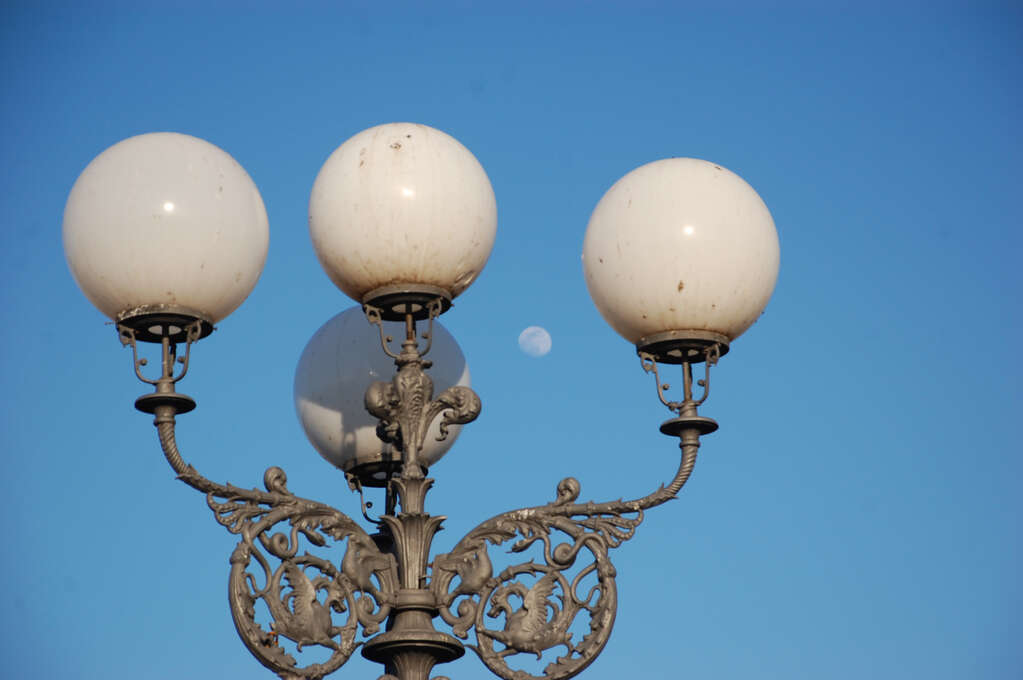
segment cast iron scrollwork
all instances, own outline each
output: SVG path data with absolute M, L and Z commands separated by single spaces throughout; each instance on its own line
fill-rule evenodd
M 434 558 L 431 585 L 440 607 L 440 616 L 462 640 L 474 629 L 476 644 L 467 644 L 493 673 L 506 680 L 562 680 L 579 674 L 598 656 L 609 639 L 617 609 L 616 573 L 608 552 L 630 539 L 643 519 L 644 510 L 670 500 L 686 482 L 695 463 L 699 439 L 687 436 L 679 470 L 670 484 L 639 500 L 602 503 L 577 503 L 581 485 L 570 477 L 559 482 L 556 499 L 549 504 L 504 513 L 484 522 L 463 538 L 452 551 Z M 530 559 L 511 566 L 495 575 L 488 548 L 510 542 L 511 553 L 523 553 L 533 546 L 542 547 L 542 560 Z M 510 667 L 506 658 L 518 654 L 531 654 L 542 660 L 544 651 L 563 647 L 565 651 L 536 675 Z M 589 627 L 573 627 L 576 617 L 585 613 Z M 488 621 L 503 618 L 503 627 L 489 627 Z
M 388 512 L 377 522 L 390 544 L 385 552 L 354 520 L 328 505 L 295 496 L 288 490 L 284 471 L 274 466 L 265 471 L 264 491 L 211 482 L 182 460 L 175 441 L 175 416 L 195 407 L 194 401 L 174 389 L 187 367 L 188 347 L 203 330 L 199 324 L 175 326 L 173 320 L 146 329 L 162 344 L 161 378 L 145 381 L 156 388 L 136 401 L 136 408 L 153 414 L 164 455 L 180 480 L 204 493 L 217 521 L 240 539 L 230 558 L 229 595 L 232 616 L 241 639 L 258 661 L 285 680 L 318 680 L 340 668 L 365 641 L 363 655 L 384 664 L 391 676 L 426 679 L 434 665 L 460 657 L 464 646 L 435 628 L 430 620 L 438 614 L 460 639 L 474 632 L 475 644 L 467 644 L 493 673 L 506 680 L 565 680 L 582 672 L 601 653 L 610 636 L 617 609 L 616 572 L 608 553 L 632 537 L 648 509 L 672 499 L 688 480 L 696 460 L 700 434 L 713 431 L 717 424 L 695 412 L 702 399 L 693 399 L 691 365 L 684 361 L 684 401 L 667 403 L 652 355 L 640 354 L 645 369 L 655 372 L 659 394 L 677 416 L 661 425 L 661 431 L 679 436 L 682 458 L 674 480 L 639 500 L 579 503 L 580 485 L 573 477 L 560 481 L 554 502 L 499 514 L 470 531 L 452 550 L 427 564 L 430 542 L 444 517 L 426 515 L 423 501 L 431 482 L 418 458 L 429 423 L 441 415 L 441 439 L 450 424 L 471 422 L 480 412 L 480 399 L 468 388 L 454 386 L 433 397 L 433 382 L 424 371 L 430 364 L 419 349 L 413 316 L 406 314 L 406 337 L 400 353 L 391 353 L 381 327 L 382 344 L 398 368 L 393 381 L 372 383 L 365 396 L 366 408 L 380 419 L 378 435 L 402 449 L 404 466 L 388 485 Z M 519 561 L 495 574 L 489 548 L 507 544 Z M 540 676 L 510 666 L 508 659 L 523 653 L 547 662 Z M 345 544 L 340 564 L 309 553 L 301 545 L 323 546 Z M 119 325 L 120 339 L 135 350 L 136 330 Z M 313 662 L 306 662 L 305 647 L 321 648 Z M 187 343 L 182 361 L 176 357 L 176 341 Z M 370 306 L 366 315 L 380 325 L 380 314 Z M 133 353 L 134 367 L 140 378 L 143 362 Z M 711 365 L 719 352 L 711 348 L 704 358 Z M 429 307 L 431 324 L 439 306 Z M 396 500 L 403 512 L 393 515 Z M 386 620 L 388 631 L 377 635 Z
M 482 407 L 479 398 L 470 388 L 456 385 L 448 388 L 432 399 L 433 383 L 420 364 L 409 362 L 401 365 L 392 381 L 372 383 L 366 393 L 365 402 L 367 410 L 381 421 L 376 432 L 382 441 L 395 444 L 400 450 L 409 452 L 408 459 L 416 462 L 418 452 L 422 449 L 423 441 L 430 424 L 441 415 L 439 440 L 444 439 L 448 435 L 449 425 L 469 423 L 478 416 Z
M 356 640 L 359 627 L 367 637 L 377 633 L 391 611 L 393 594 L 397 589 L 397 572 L 394 557 L 379 550 L 371 537 L 349 517 L 329 506 L 293 495 L 287 488 L 284 470 L 271 466 L 264 475 L 265 491 L 212 482 L 180 460 L 173 434 L 173 415 L 157 413 L 157 425 L 165 454 L 183 482 L 205 493 L 208 504 L 220 524 L 241 538 L 230 557 L 229 598 L 235 627 L 248 650 L 265 666 L 286 680 L 316 680 L 340 668 L 363 642 Z M 329 541 L 347 542 L 340 565 L 299 550 L 303 539 L 320 548 Z M 299 662 L 281 643 L 280 637 L 290 639 L 299 653 L 308 645 L 330 649 L 329 659 L 300 667 Z M 261 600 L 272 620 L 268 631 L 257 620 L 257 605 Z
M 381 309 L 364 304 L 364 312 L 371 323 L 379 327 L 382 350 L 394 360 L 398 370 L 391 381 L 379 381 L 371 384 L 365 394 L 365 406 L 368 412 L 379 420 L 377 434 L 382 441 L 394 444 L 404 455 L 403 476 L 413 479 L 423 479 L 423 470 L 419 458 L 427 432 L 432 422 L 441 415 L 438 440 L 446 439 L 451 425 L 469 423 L 477 418 L 481 410 L 481 400 L 471 388 L 457 385 L 447 388 L 434 398 L 434 383 L 425 370 L 432 366 L 432 362 L 424 358 L 432 347 L 434 318 L 440 313 L 441 305 L 439 300 L 433 300 L 429 305 L 429 329 L 423 337 L 427 340 L 426 348 L 419 350 L 415 322 L 410 312 L 406 318 L 406 334 L 400 354 L 391 351 L 388 344 L 394 338 L 386 335 L 383 329 Z

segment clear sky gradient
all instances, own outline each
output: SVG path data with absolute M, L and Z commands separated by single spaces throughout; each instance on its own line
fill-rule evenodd
M 8 526 L 0 572 L 6 591 L 0 606 L 0 676 L 75 680 L 273 677 L 251 658 L 233 631 L 225 590 L 234 538 L 214 521 L 202 497 L 174 479 L 159 450 L 151 420 L 131 407 L 142 389 L 112 328 L 77 290 L 62 256 L 60 226 L 66 194 L 89 160 L 131 134 L 171 130 L 203 137 L 232 154 L 254 178 L 267 205 L 272 239 L 264 274 L 248 301 L 193 350 L 191 372 L 180 388 L 200 405 L 178 421 L 183 456 L 210 478 L 255 487 L 269 464 L 286 468 L 291 490 L 358 515 L 357 498 L 308 445 L 294 415 L 291 379 L 304 344 L 322 323 L 351 304 L 318 267 L 307 232 L 307 196 L 321 164 L 347 137 L 378 123 L 412 120 L 446 130 L 473 151 L 491 177 L 500 209 L 497 242 L 484 274 L 443 319 L 467 357 L 484 412 L 437 467 L 427 510 L 450 517 L 434 545 L 443 552 L 480 521 L 505 510 L 550 501 L 561 476 L 579 477 L 584 501 L 640 496 L 670 478 L 677 464 L 677 444 L 656 431 L 666 414 L 631 347 L 606 326 L 586 295 L 579 258 L 586 221 L 600 197 L 619 177 L 645 162 L 677 155 L 713 160 L 741 175 L 763 196 L 779 228 L 781 276 L 769 310 L 720 363 L 703 413 L 719 420 L 680 499 L 650 512 L 634 539 L 615 552 L 621 609 L 608 648 L 582 678 L 1010 680 L 1023 677 L 1023 463 L 1019 438 L 1021 387 L 1023 16 L 1019 3 L 727 3 L 711 12 L 707 3 L 217 3 L 4 3 L 0 13 L 0 169 L 3 431 Z M 517 348 L 518 333 L 535 324 L 554 338 L 550 354 L 532 359 Z M 437 672 L 461 680 L 489 677 L 472 653 Z M 334 677 L 375 678 L 378 667 L 356 658 Z

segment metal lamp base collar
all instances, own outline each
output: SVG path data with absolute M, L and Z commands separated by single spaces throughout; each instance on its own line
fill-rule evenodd
M 699 416 L 682 416 L 670 419 L 661 424 L 660 431 L 664 434 L 672 436 L 681 436 L 685 430 L 696 429 L 701 436 L 716 431 L 719 427 L 716 421 L 710 418 Z
M 362 299 L 362 305 L 381 309 L 381 319 L 389 321 L 404 321 L 409 313 L 416 320 L 422 320 L 445 313 L 452 305 L 452 296 L 450 292 L 440 287 L 423 284 L 396 284 L 376 288 L 365 294 Z M 431 307 L 439 302 L 439 310 L 432 314 Z
M 181 343 L 187 341 L 188 327 L 197 321 L 201 324 L 198 340 L 209 335 L 214 331 L 214 324 L 199 312 L 183 307 L 172 305 L 152 305 L 139 307 L 119 313 L 116 324 L 133 329 L 135 339 L 146 342 L 159 343 L 166 337 L 173 343 Z
M 711 331 L 691 330 L 669 331 L 642 337 L 636 344 L 637 354 L 650 354 L 657 362 L 667 364 L 698 363 L 706 360 L 708 350 L 717 344 L 719 357 L 725 355 L 729 349 L 729 339 L 725 336 Z

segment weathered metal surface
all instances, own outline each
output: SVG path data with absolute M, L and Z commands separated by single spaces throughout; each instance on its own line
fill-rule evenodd
M 642 367 L 655 376 L 659 398 L 678 416 L 663 425 L 680 438 L 681 462 L 673 480 L 646 496 L 628 501 L 578 503 L 580 484 L 573 478 L 562 479 L 553 502 L 499 514 L 471 530 L 450 552 L 429 559 L 432 541 L 445 518 L 425 513 L 425 497 L 432 484 L 418 458 L 430 422 L 441 416 L 441 437 L 449 424 L 470 422 L 480 414 L 480 399 L 469 388 L 453 387 L 434 397 L 425 348 L 420 352 L 413 313 L 408 312 L 401 353 L 391 352 L 381 326 L 381 344 L 398 368 L 392 381 L 373 383 L 366 392 L 366 408 L 379 419 L 378 435 L 402 451 L 403 468 L 389 480 L 385 513 L 373 521 L 383 533 L 371 536 L 340 510 L 290 493 L 283 470 L 271 466 L 264 475 L 264 491 L 211 482 L 183 460 L 175 441 L 175 416 L 194 407 L 194 401 L 174 389 L 187 370 L 190 347 L 202 331 L 200 323 L 162 333 L 162 376 L 154 381 L 144 377 L 133 328 L 119 327 L 121 342 L 132 347 L 136 376 L 156 389 L 136 402 L 139 409 L 153 414 L 163 452 L 180 480 L 204 494 L 217 521 L 239 539 L 230 557 L 229 598 L 233 621 L 244 644 L 259 662 L 285 680 L 316 680 L 340 668 L 361 645 L 363 656 L 385 665 L 382 680 L 429 680 L 434 665 L 458 658 L 470 647 L 492 673 L 506 680 L 563 680 L 579 674 L 600 654 L 609 639 L 617 610 L 616 572 L 609 553 L 633 537 L 647 510 L 674 498 L 693 472 L 701 434 L 716 429 L 716 423 L 695 413 L 708 395 L 710 368 L 721 354 L 713 343 L 705 347 L 706 377 L 696 383 L 705 389 L 700 399 L 694 399 L 691 362 L 683 362 L 683 401 L 669 402 L 657 371 L 657 357 L 640 351 Z M 508 664 L 518 654 L 549 658 L 562 649 L 538 676 Z M 330 543 L 345 546 L 340 565 L 300 549 L 301 544 L 323 549 Z M 518 562 L 497 571 L 491 550 L 508 543 Z M 309 646 L 330 650 L 326 660 L 304 663 L 302 653 Z M 426 302 L 430 323 L 442 310 L 439 302 Z M 366 304 L 367 319 L 380 326 L 381 312 Z M 433 620 L 439 617 L 456 637 L 434 629 Z M 177 358 L 175 337 L 187 343 L 185 357 Z M 259 622 L 260 602 L 269 614 L 269 628 Z M 357 478 L 351 477 L 352 489 L 362 489 Z
M 229 598 L 233 620 L 243 642 L 258 661 L 284 678 L 319 679 L 341 667 L 362 642 L 356 639 L 360 626 L 364 637 L 376 634 L 391 611 L 392 594 L 397 590 L 397 569 L 394 557 L 379 550 L 371 537 L 349 517 L 326 505 L 296 496 L 287 489 L 285 472 L 276 466 L 268 469 L 264 476 L 265 491 L 212 482 L 183 462 L 175 442 L 173 413 L 157 413 L 157 425 L 165 454 L 181 481 L 204 493 L 217 521 L 240 539 L 230 557 Z M 327 661 L 303 665 L 280 644 L 281 636 L 294 642 L 298 653 L 312 644 L 333 650 Z M 299 554 L 300 538 L 315 546 L 346 542 L 344 556 L 339 566 L 306 552 Z M 268 630 L 256 621 L 256 605 L 261 599 L 273 620 Z
M 616 573 L 608 552 L 630 539 L 643 519 L 643 511 L 673 499 L 692 473 L 699 444 L 697 432 L 692 431 L 684 438 L 680 468 L 669 484 L 638 500 L 600 503 L 577 503 L 581 485 L 573 478 L 562 479 L 557 488 L 557 498 L 549 504 L 504 513 L 484 522 L 464 536 L 450 553 L 439 555 L 433 561 L 432 588 L 437 596 L 441 618 L 451 626 L 455 635 L 464 639 L 473 631 L 477 643 L 468 645 L 492 672 L 507 680 L 528 680 L 532 678 L 559 680 L 577 675 L 599 655 L 610 637 L 617 609 Z M 542 548 L 542 562 L 530 558 L 494 574 L 489 549 L 511 541 L 512 553 L 522 553 L 537 544 Z M 545 650 L 563 646 L 566 652 L 544 668 L 542 676 L 509 667 L 507 657 L 519 654 L 531 654 L 540 659 Z M 579 638 L 569 630 L 580 614 L 588 618 L 588 632 Z M 486 621 L 504 616 L 504 628 L 489 627 Z M 597 582 L 581 591 L 580 586 L 592 574 Z

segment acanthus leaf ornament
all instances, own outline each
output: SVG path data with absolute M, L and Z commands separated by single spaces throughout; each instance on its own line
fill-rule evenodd
M 420 462 L 420 455 L 426 435 L 431 424 L 438 416 L 443 416 L 439 426 L 439 441 L 447 437 L 449 425 L 470 423 L 481 413 L 481 400 L 471 388 L 457 385 L 448 388 L 433 399 L 433 381 L 425 371 L 432 363 L 424 358 L 432 344 L 432 326 L 434 318 L 441 308 L 439 302 L 429 305 L 430 330 L 424 335 L 428 341 L 426 347 L 420 352 L 416 334 L 415 321 L 410 313 L 406 320 L 406 336 L 400 353 L 394 353 L 387 347 L 391 338 L 384 334 L 381 311 L 370 305 L 364 306 L 367 319 L 380 328 L 382 349 L 394 359 L 398 370 L 391 381 L 378 381 L 371 384 L 365 394 L 365 405 L 368 412 L 380 420 L 376 431 L 382 441 L 393 444 L 404 454 L 402 476 L 408 479 L 423 479 L 423 466 Z

